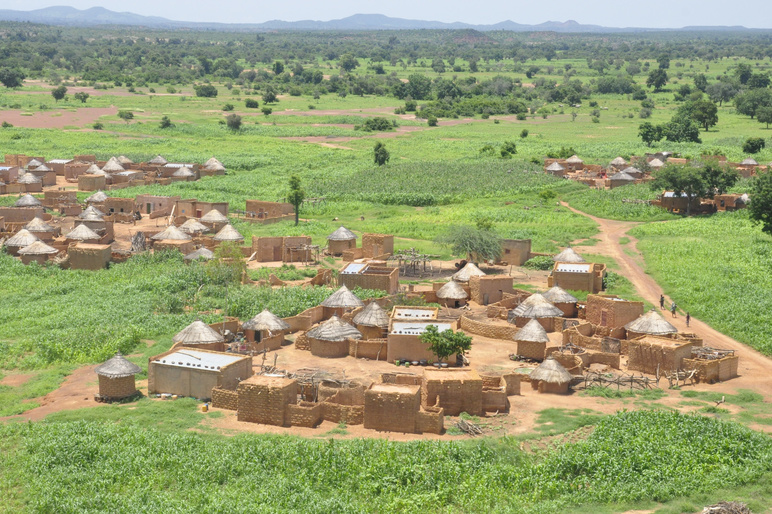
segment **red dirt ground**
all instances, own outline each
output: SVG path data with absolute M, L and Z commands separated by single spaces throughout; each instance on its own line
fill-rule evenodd
M 0 112 L 0 120 L 5 121 L 16 127 L 33 128 L 50 128 L 61 129 L 69 126 L 86 127 L 90 127 L 102 116 L 116 115 L 118 111 L 117 107 L 112 106 L 107 108 L 93 108 L 89 107 L 79 108 L 74 111 L 68 110 L 54 110 L 33 112 L 32 115 L 21 115 L 26 111 L 18 110 L 10 110 Z

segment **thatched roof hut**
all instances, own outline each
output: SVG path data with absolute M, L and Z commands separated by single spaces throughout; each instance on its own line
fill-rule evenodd
M 641 178 L 644 174 L 640 169 L 633 167 L 626 167 L 621 171 L 631 176 L 634 178 Z
M 81 241 L 85 241 L 100 240 L 101 236 L 86 225 L 84 224 L 80 224 L 71 231 L 66 234 L 65 237 L 67 239 Z
M 290 325 L 286 322 L 266 309 L 261 312 L 243 324 L 242 327 L 247 330 L 262 331 L 266 331 L 274 333 L 282 332 L 290 329 Z
M 327 238 L 330 241 L 345 241 L 356 240 L 357 236 L 351 231 L 343 226 L 341 227 L 329 235 Z
M 364 303 L 344 285 L 343 285 L 333 294 L 321 303 L 321 306 L 331 308 L 353 309 L 359 307 L 364 307 Z
M 226 224 L 214 237 L 213 235 L 213 240 L 223 242 L 244 242 L 244 236 L 239 233 L 231 224 Z
M 184 261 L 191 261 L 201 259 L 206 260 L 210 260 L 214 258 L 214 252 L 204 247 L 199 249 L 184 256 Z
M 477 276 L 485 276 L 485 273 L 480 270 L 474 263 L 467 263 L 462 269 L 452 275 L 451 279 L 457 282 L 462 282 L 464 283 L 469 282 L 472 277 Z
M 347 339 L 361 339 L 362 335 L 355 327 L 341 320 L 336 316 L 333 317 L 306 333 L 308 338 L 327 341 L 343 341 Z
M 122 155 L 117 158 L 117 159 L 120 164 L 124 166 L 134 164 L 132 160 L 123 155 Z
M 662 335 L 673 334 L 677 333 L 678 329 L 668 322 L 653 309 L 638 318 L 626 324 L 625 329 L 629 332 L 633 332 L 637 334 Z
M 42 202 L 30 194 L 25 194 L 18 199 L 14 204 L 14 207 L 37 207 L 42 206 Z
M 557 386 L 568 386 L 573 378 L 571 374 L 556 360 L 550 355 L 535 369 L 530 373 L 529 377 L 532 383 L 544 382 L 546 384 Z
M 50 246 L 39 240 L 38 240 L 23 248 L 18 251 L 18 255 L 29 255 L 33 256 L 48 255 L 53 255 L 58 253 L 58 250 Z
M 555 161 L 546 168 L 546 171 L 554 173 L 555 172 L 560 172 L 565 171 L 565 168 L 556 161 Z
M 23 227 L 27 230 L 32 233 L 50 233 L 55 231 L 56 229 L 52 226 L 47 223 L 39 217 L 36 217 L 28 223 Z
M 554 286 L 542 295 L 546 300 L 554 304 L 559 303 L 577 303 L 579 300 L 575 297 L 563 289 L 558 286 Z
M 627 182 L 631 183 L 635 181 L 636 178 L 624 171 L 621 171 L 609 177 L 609 180 L 613 181 L 622 182 Z
M 99 366 L 94 370 L 96 374 L 114 379 L 127 377 L 136 375 L 142 371 L 140 367 L 129 361 L 118 351 L 115 356 L 110 359 Z
M 78 216 L 79 219 L 91 221 L 100 221 L 104 219 L 105 213 L 98 209 L 92 205 L 90 205 L 82 212 Z
M 553 257 L 553 262 L 578 263 L 582 263 L 587 262 L 570 246 L 565 249 Z
M 90 204 L 93 203 L 104 203 L 109 198 L 107 194 L 102 190 L 98 190 L 97 192 L 89 196 L 85 201 Z
M 37 159 L 31 159 L 27 164 L 27 168 L 31 168 L 29 167 L 35 168 L 40 166 L 44 164 L 39 160 Z
M 216 158 L 213 157 L 204 163 L 203 168 L 210 171 L 225 171 L 226 169 L 222 163 Z
M 532 319 L 522 328 L 515 334 L 514 340 L 517 341 L 541 343 L 545 343 L 549 342 L 548 334 L 541 324 L 537 320 Z
M 204 225 L 197 220 L 193 218 L 186 220 L 179 228 L 182 231 L 188 234 L 192 235 L 196 235 L 204 233 L 210 231 L 209 227 Z
M 24 248 L 40 240 L 36 235 L 26 229 L 22 229 L 5 241 L 5 245 L 12 248 Z
M 217 343 L 221 343 L 225 340 L 223 336 L 201 320 L 196 320 L 175 335 L 171 340 L 175 343 L 181 343 L 184 345 L 207 345 Z
M 149 161 L 148 160 L 148 164 L 160 166 L 167 165 L 168 161 L 160 155 L 157 155 L 157 156 Z
M 107 173 L 117 173 L 125 171 L 125 169 L 115 157 L 111 157 L 103 167 L 102 170 Z
M 573 155 L 566 160 L 566 163 L 573 164 L 582 164 L 585 162 L 576 155 Z
M 95 175 L 107 175 L 107 173 L 100 168 L 99 167 L 99 166 L 95 164 L 91 164 L 87 169 L 84 174 Z
M 42 164 L 33 170 L 30 171 L 41 172 L 48 172 L 52 171 L 51 168 L 50 168 L 44 164 Z
M 390 319 L 388 313 L 376 302 L 374 301 L 369 304 L 353 318 L 353 324 L 358 325 L 372 327 L 384 328 L 388 327 Z
M 192 240 L 192 237 L 173 225 L 171 225 L 164 230 L 150 237 L 155 241 L 166 240 L 175 240 L 179 241 Z
M 16 183 L 20 184 L 35 184 L 42 183 L 43 180 L 31 173 L 25 173 L 18 176 Z
M 203 222 L 214 223 L 229 222 L 228 218 L 224 215 L 217 209 L 212 209 L 199 219 Z
M 563 317 L 563 311 L 545 299 L 543 295 L 537 293 L 530 296 L 518 306 L 510 312 L 510 323 L 513 318 L 538 318 L 559 317 Z
M 437 291 L 436 295 L 439 299 L 450 300 L 467 300 L 468 295 L 461 285 L 454 280 L 450 280 Z
M 751 158 L 746 158 L 739 164 L 746 166 L 756 166 L 759 164 L 758 163 L 755 159 Z
M 185 167 L 183 167 L 175 171 L 172 175 L 172 177 L 179 178 L 188 178 L 195 177 L 195 173 L 189 168 Z
M 617 167 L 626 166 L 626 161 L 620 156 L 617 157 L 610 162 L 610 166 Z
M 655 168 L 660 168 L 664 166 L 664 162 L 661 160 L 657 158 L 654 159 L 648 163 L 650 167 Z

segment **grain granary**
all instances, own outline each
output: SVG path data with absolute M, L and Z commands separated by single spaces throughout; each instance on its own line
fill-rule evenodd
M 473 263 L 468 263 L 461 269 L 455 273 L 451 277 L 453 281 L 464 283 L 468 283 L 473 276 L 485 276 L 486 274 L 482 271 Z
M 466 303 L 469 296 L 462 286 L 454 280 L 450 280 L 439 289 L 436 292 L 436 296 L 441 304 L 447 307 L 457 308 L 467 304 Z
M 14 207 L 42 207 L 42 202 L 30 194 L 25 194 L 18 199 L 14 204 Z
M 533 389 L 543 393 L 565 394 L 568 393 L 570 384 L 573 377 L 560 363 L 551 356 L 549 356 L 535 369 L 531 372 L 529 376 Z
M 633 339 L 645 335 L 652 335 L 665 336 L 678 333 L 678 329 L 668 322 L 653 309 L 633 321 L 627 323 L 624 327 L 627 332 L 627 339 Z
M 569 246 L 565 249 L 553 257 L 553 262 L 574 263 L 582 263 L 586 262 L 584 258 L 579 255 L 573 248 Z
M 18 252 L 23 248 L 27 247 L 35 242 L 40 240 L 36 235 L 25 229 L 22 229 L 5 241 L 5 245 L 10 255 L 18 255 Z
M 221 243 L 226 242 L 240 243 L 244 241 L 244 237 L 230 224 L 227 224 L 213 236 L 213 240 Z
M 222 335 L 201 320 L 196 320 L 175 335 L 172 339 L 173 343 L 178 343 L 185 347 L 192 347 L 198 349 L 202 349 L 216 351 L 223 351 L 225 339 Z
M 364 307 L 364 302 L 355 295 L 344 285 L 320 304 L 324 309 L 324 317 L 327 318 L 334 315 L 340 316 L 357 308 Z
M 152 159 L 148 162 L 148 164 L 156 166 L 162 166 L 167 164 L 168 162 L 165 158 L 160 155 L 158 155 Z
M 150 358 L 148 366 L 148 390 L 149 394 L 164 393 L 209 400 L 215 387 L 234 391 L 240 382 L 252 376 L 252 357 L 235 354 L 175 346 L 167 352 Z
M 35 235 L 40 239 L 44 241 L 50 241 L 59 235 L 60 229 L 54 227 L 49 224 L 39 217 L 36 217 L 24 226 L 24 228 Z
M 184 232 L 174 225 L 171 225 L 164 230 L 150 237 L 155 241 L 169 240 L 174 241 L 188 241 L 192 240 L 192 237 Z
M 547 333 L 543 326 L 535 319 L 531 319 L 528 323 L 515 334 L 514 339 L 517 344 L 517 355 L 529 359 L 540 361 L 544 360 L 546 353 L 546 347 L 549 342 L 549 338 Z
M 213 232 L 217 233 L 224 227 L 230 223 L 228 218 L 217 209 L 212 209 L 201 217 L 199 220 L 202 224 L 208 227 Z
M 265 309 L 242 325 L 247 341 L 251 343 L 256 343 L 254 351 L 270 350 L 274 350 L 279 348 L 284 340 L 284 336 L 290 328 L 289 324 L 277 316 L 266 309 Z
M 28 264 L 34 261 L 39 264 L 43 264 L 59 252 L 58 250 L 50 246 L 39 240 L 19 250 L 18 254 L 24 264 Z
M 624 171 L 621 171 L 609 177 L 609 185 L 611 189 L 627 185 L 634 184 L 636 179 Z
M 609 167 L 618 170 L 623 170 L 627 165 L 627 161 L 626 163 L 625 159 L 620 156 L 618 156 L 610 162 Z
M 204 260 L 208 261 L 214 258 L 214 252 L 204 247 L 199 249 L 184 256 L 184 260 L 188 262 L 198 260 Z
M 560 287 L 556 285 L 543 294 L 544 298 L 561 310 L 566 318 L 572 318 L 577 316 L 577 307 L 578 299 Z
M 543 295 L 537 293 L 530 296 L 508 314 L 508 321 L 519 327 L 524 327 L 526 323 L 532 319 L 536 319 L 548 331 L 553 331 L 553 318 L 563 317 L 563 311 L 545 299 Z
M 551 164 L 545 168 L 545 171 L 554 176 L 561 177 L 565 175 L 566 168 L 560 164 L 556 161 Z
M 85 199 L 86 203 L 90 205 L 95 204 L 104 204 L 107 200 L 109 198 L 108 195 L 101 190 L 99 190 Z
M 388 313 L 374 300 L 353 317 L 354 326 L 360 331 L 364 339 L 380 339 L 386 337 L 387 332 L 390 319 Z
M 190 218 L 183 223 L 179 228 L 180 230 L 189 235 L 192 236 L 200 235 L 210 231 L 209 227 L 206 226 L 194 218 Z
M 99 385 L 99 391 L 95 397 L 95 400 L 108 402 L 117 401 L 132 397 L 138 394 L 135 382 L 135 375 L 141 372 L 141 368 L 135 364 L 129 361 L 118 351 L 115 356 L 99 366 L 94 371 L 98 375 Z
M 349 339 L 356 340 L 362 338 L 362 334 L 352 325 L 343 321 L 337 316 L 333 314 L 333 317 L 307 332 L 306 336 L 309 343 L 312 355 L 320 357 L 333 358 L 344 357 L 348 355 Z
M 335 256 L 341 256 L 345 251 L 356 247 L 356 242 L 357 236 L 351 231 L 343 226 L 342 226 L 327 237 L 328 243 L 328 253 Z
M 97 243 L 101 240 L 101 236 L 85 224 L 78 225 L 64 236 L 68 242 L 74 242 Z

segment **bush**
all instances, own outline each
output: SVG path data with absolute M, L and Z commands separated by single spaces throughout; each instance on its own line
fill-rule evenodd
M 14 126 L 10 123 L 6 121 L 3 121 L 2 124 L 2 128 L 10 128 Z
M 272 108 L 268 107 L 263 107 L 262 109 L 262 113 L 266 116 L 270 115 L 272 112 Z
M 92 127 L 93 127 L 94 130 L 102 130 L 104 127 L 103 123 L 99 122 L 95 122 Z
M 390 121 L 385 118 L 381 117 L 377 117 L 373 118 L 369 118 L 365 121 L 363 125 L 363 129 L 367 131 L 388 131 L 393 130 L 393 126 Z
M 757 153 L 764 149 L 766 145 L 764 138 L 754 137 L 750 137 L 744 142 L 742 146 L 743 152 L 753 154 Z
M 430 115 L 427 119 L 427 123 L 429 127 L 435 127 L 438 125 L 438 121 L 436 117 L 432 115 Z
M 550 270 L 554 267 L 554 262 L 550 256 L 537 256 L 530 259 L 524 263 L 523 267 L 528 269 L 539 270 L 545 271 Z
M 527 119 L 525 113 L 519 113 L 516 115 L 516 119 L 520 121 L 523 121 Z
M 648 108 L 642 108 L 639 112 L 639 117 L 642 119 L 646 119 L 652 116 L 652 110 Z
M 235 110 L 234 109 L 234 105 L 229 103 L 223 106 L 222 110 L 227 112 Z
M 210 84 L 204 84 L 195 86 L 193 87 L 197 97 L 212 98 L 217 97 L 218 92 L 216 87 Z
M 528 137 L 529 133 L 528 129 L 523 129 L 520 134 L 520 138 L 524 139 Z
M 500 151 L 502 158 L 509 158 L 517 153 L 516 144 L 512 141 L 507 141 L 503 143 Z
M 405 111 L 411 112 L 416 111 L 417 106 L 417 102 L 414 100 L 406 100 L 405 105 Z
M 226 119 L 226 123 L 229 129 L 236 131 L 240 130 L 242 124 L 242 120 L 241 116 L 234 114 L 229 114 Z

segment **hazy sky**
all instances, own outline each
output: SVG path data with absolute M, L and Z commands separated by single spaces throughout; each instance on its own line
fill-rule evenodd
M 334 1 L 312 0 L 280 0 L 276 1 L 220 0 L 209 2 L 185 0 L 102 0 L 96 2 L 92 0 L 0 0 L 0 8 L 23 10 L 29 10 L 55 5 L 69 5 L 81 9 L 98 6 L 117 11 L 128 11 L 144 15 L 152 15 L 186 21 L 239 22 L 255 23 L 276 19 L 291 21 L 304 19 L 327 20 L 340 18 L 359 13 L 376 13 L 396 17 L 450 22 L 459 21 L 477 24 L 488 24 L 510 19 L 518 23 L 534 24 L 546 21 L 563 21 L 572 19 L 581 23 L 620 27 L 632 26 L 673 28 L 688 25 L 740 25 L 757 28 L 772 28 L 772 0 L 647 0 L 638 1 L 622 0 L 543 0 L 539 1 L 507 0 L 338 0 Z

